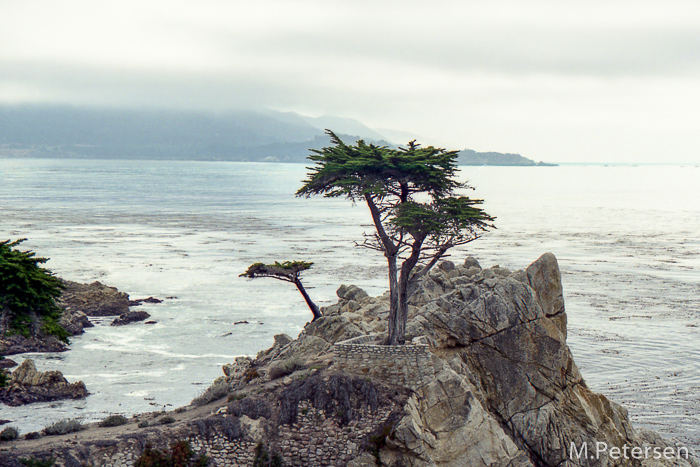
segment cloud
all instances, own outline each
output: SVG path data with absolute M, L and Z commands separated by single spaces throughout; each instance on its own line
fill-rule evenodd
M 681 153 L 698 154 L 700 149 L 687 128 L 700 99 L 696 84 L 700 73 L 700 11 L 694 2 L 603 0 L 564 2 L 549 0 L 476 2 L 472 1 L 293 1 L 138 1 L 29 0 L 18 2 L 0 0 L 0 102 L 57 102 L 84 105 L 137 106 L 223 110 L 229 108 L 268 107 L 317 115 L 327 113 L 356 118 L 370 125 L 403 129 L 440 138 L 447 145 L 462 145 L 480 149 L 529 153 L 532 157 L 556 159 L 564 147 L 584 158 L 600 147 L 635 147 L 638 154 L 654 157 L 671 137 L 681 139 Z M 589 142 L 598 135 L 606 141 Z M 605 157 L 617 157 L 611 150 Z

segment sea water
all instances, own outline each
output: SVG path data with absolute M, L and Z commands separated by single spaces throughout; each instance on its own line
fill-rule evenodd
M 84 400 L 36 404 L 15 408 L 0 406 L 0 418 L 8 419 L 24 433 L 39 429 L 58 419 L 78 417 L 90 422 L 114 413 L 129 415 L 143 411 L 166 410 L 187 404 L 220 375 L 222 365 L 241 355 L 252 355 L 270 346 L 276 333 L 298 334 L 311 316 L 298 292 L 289 284 L 269 279 L 250 280 L 238 277 L 251 263 L 296 260 L 315 262 L 303 278 L 311 296 L 320 306 L 336 302 L 335 291 L 340 284 L 356 284 L 374 295 L 383 293 L 388 282 L 381 254 L 353 246 L 373 229 L 365 206 L 340 199 L 294 197 L 308 171 L 303 164 L 45 159 L 0 159 L 0 240 L 28 237 L 23 246 L 51 259 L 45 266 L 67 279 L 84 282 L 100 281 L 129 293 L 132 298 L 159 297 L 165 302 L 140 306 L 158 323 L 111 327 L 108 319 L 99 319 L 96 326 L 71 339 L 70 352 L 13 356 L 33 358 L 40 370 L 58 369 L 71 381 L 83 380 L 92 394 Z M 557 256 L 562 274 L 569 325 L 569 345 L 588 386 L 627 407 L 635 426 L 650 428 L 700 447 L 700 304 L 700 167 L 691 166 L 561 166 L 557 167 L 464 167 L 460 176 L 476 189 L 467 195 L 485 199 L 484 209 L 496 218 L 497 229 L 451 253 L 456 263 L 473 254 L 485 267 L 523 268 L 549 250 Z

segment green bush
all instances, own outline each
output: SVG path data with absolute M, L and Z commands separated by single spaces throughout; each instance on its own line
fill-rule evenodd
M 12 441 L 18 438 L 19 434 L 19 432 L 17 428 L 12 427 L 8 427 L 6 428 L 0 432 L 0 441 Z
M 101 427 L 111 427 L 120 426 L 128 423 L 128 419 L 121 415 L 111 415 L 97 424 Z
M 162 425 L 167 424 L 171 424 L 175 422 L 175 420 L 172 416 L 166 415 L 159 419 L 158 422 Z
M 194 458 L 194 452 L 187 441 L 177 441 L 171 445 L 170 450 L 165 452 L 148 445 L 142 454 L 135 462 L 134 467 L 205 467 L 209 465 L 209 458 L 203 455 Z
M 20 463 L 27 467 L 53 467 L 55 464 L 55 459 L 53 458 L 42 460 L 34 458 L 28 458 L 24 459 L 18 459 Z
M 4 370 L 0 368 L 0 388 L 7 386 L 9 381 L 9 377 L 8 373 Z
M 77 419 L 63 419 L 43 429 L 43 434 L 48 436 L 57 435 L 61 435 L 80 431 L 85 428 L 81 421 Z
M 42 322 L 42 332 L 54 335 L 67 342 L 68 334 L 57 322 L 62 312 L 54 300 L 60 296 L 64 287 L 60 280 L 50 271 L 40 266 L 49 259 L 36 257 L 33 251 L 21 251 L 14 248 L 27 239 L 22 239 L 12 242 L 8 240 L 0 242 L 0 310 L 8 315 L 10 331 L 30 338 L 32 322 L 31 314 L 35 312 Z
M 37 432 L 30 432 L 26 434 L 25 433 L 24 438 L 27 440 L 31 440 L 38 439 L 42 437 L 41 433 Z

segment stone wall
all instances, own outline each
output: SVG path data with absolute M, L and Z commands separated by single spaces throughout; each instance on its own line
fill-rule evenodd
M 435 376 L 431 353 L 425 337 L 415 338 L 411 344 L 399 346 L 378 345 L 377 335 L 367 335 L 335 343 L 333 348 L 335 364 L 337 368 L 349 374 L 365 376 L 382 381 L 388 384 L 393 384 L 415 389 L 429 383 Z
M 237 418 L 223 414 L 217 416 L 219 422 L 204 434 L 200 427 L 191 425 L 172 430 L 157 430 L 138 437 L 122 437 L 111 440 L 83 443 L 78 446 L 52 450 L 51 455 L 56 460 L 55 467 L 71 467 L 85 465 L 104 467 L 133 467 L 147 444 L 163 450 L 176 440 L 186 440 L 197 455 L 204 454 L 212 460 L 211 467 L 251 467 L 254 463 L 256 447 L 262 440 L 269 455 L 279 455 L 286 466 L 310 467 L 343 465 L 363 452 L 367 436 L 380 429 L 397 407 L 387 406 L 374 411 L 362 410 L 358 418 L 346 425 L 339 424 L 339 418 L 315 408 L 306 401 L 300 401 L 298 408 L 299 417 L 296 423 L 279 426 L 274 440 L 266 436 L 260 422 L 246 417 L 239 417 L 244 427 L 240 432 L 227 431 L 224 420 L 233 421 Z M 0 465 L 9 465 L 9 459 L 0 452 Z M 23 455 L 17 453 L 11 457 L 30 457 L 27 453 Z M 45 459 L 47 453 L 42 453 L 39 457 Z

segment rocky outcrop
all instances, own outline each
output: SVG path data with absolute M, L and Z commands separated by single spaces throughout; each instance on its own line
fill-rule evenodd
M 289 466 L 410 467 L 454 467 L 477 466 L 530 467 L 699 466 L 689 450 L 646 430 L 637 430 L 631 425 L 625 409 L 589 389 L 576 366 L 566 343 L 566 315 L 559 271 L 555 256 L 547 253 L 525 270 L 512 272 L 498 266 L 483 270 L 476 260 L 468 259 L 463 266 L 445 262 L 420 281 L 409 306 L 408 346 L 379 349 L 386 326 L 389 296 L 371 297 L 353 285 L 338 289 L 339 302 L 324 309 L 324 316 L 308 324 L 296 339 L 277 334 L 273 347 L 253 358 L 239 357 L 209 389 L 199 417 L 179 418 L 171 427 L 140 433 L 139 443 L 130 446 L 125 437 L 104 448 L 77 438 L 62 458 L 108 466 L 131 467 L 146 442 L 163 445 L 165 439 L 187 439 L 197 452 L 212 456 L 218 465 L 251 466 L 264 455 Z M 368 361 L 353 365 L 349 356 L 355 352 Z M 56 454 L 58 442 L 41 448 Z M 15 457 L 31 448 L 16 445 Z
M 58 323 L 61 326 L 72 336 L 79 335 L 85 333 L 84 328 L 88 328 L 94 326 L 90 321 L 87 315 L 81 311 L 70 307 L 69 307 L 64 310 Z
M 17 364 L 14 360 L 2 357 L 0 357 L 0 369 L 8 369 L 17 366 Z
M 0 389 L 0 402 L 12 406 L 17 406 L 37 402 L 45 402 L 64 399 L 83 399 L 89 394 L 83 382 L 69 383 L 59 371 L 38 372 L 32 359 L 26 359 L 20 366 L 11 373 L 7 386 Z
M 83 334 L 84 329 L 95 326 L 90 322 L 89 317 L 119 316 L 112 324 L 117 325 L 122 325 L 147 319 L 150 315 L 145 312 L 130 312 L 129 307 L 147 303 L 151 304 L 162 303 L 162 300 L 152 297 L 130 301 L 129 295 L 113 287 L 106 286 L 98 281 L 89 284 L 85 284 L 63 280 L 65 288 L 62 295 L 56 301 L 57 305 L 64 310 L 58 322 L 71 336 Z M 59 352 L 68 350 L 66 343 L 51 335 L 46 335 L 42 328 L 41 321 L 35 316 L 30 313 L 31 323 L 29 335 L 7 332 L 8 322 L 2 318 L 7 312 L 0 316 L 0 355 L 12 355 L 31 352 Z
M 150 317 L 150 314 L 144 311 L 130 311 L 121 315 L 111 323 L 111 326 L 119 326 L 145 320 Z
M 144 303 L 154 304 L 158 304 L 163 302 L 163 300 L 157 298 L 151 297 L 150 297 L 143 299 L 129 300 L 128 305 L 131 307 L 138 306 Z
M 59 300 L 59 304 L 64 308 L 69 308 L 79 310 L 89 316 L 97 317 L 104 316 L 117 316 L 129 311 L 129 295 L 115 288 L 107 286 L 97 281 L 89 284 L 85 284 L 63 280 L 65 289 Z
M 34 352 L 61 352 L 67 350 L 67 345 L 54 336 L 48 336 L 41 334 L 37 334 L 37 337 L 27 337 L 17 334 L 7 334 L 4 329 L 0 329 L 0 355 L 13 355 Z

